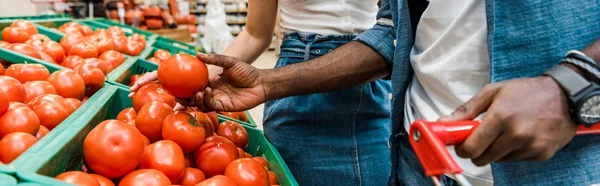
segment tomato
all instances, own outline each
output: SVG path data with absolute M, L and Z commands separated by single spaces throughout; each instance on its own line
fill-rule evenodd
M 255 160 L 263 165 L 266 170 L 269 170 L 269 166 L 268 163 L 265 158 L 261 157 L 254 157 L 251 159 Z
M 239 155 L 235 144 L 224 138 L 219 136 L 214 136 L 207 138 L 205 142 L 194 154 L 196 162 L 197 167 L 205 173 L 209 177 L 217 175 L 222 175 L 225 171 L 225 169 L 229 163 L 237 159 Z
M 109 179 L 101 175 L 97 174 L 88 174 L 91 176 L 95 178 L 98 182 L 100 186 L 115 186 L 113 182 Z
M 26 93 L 22 84 L 16 79 L 12 77 L 8 76 L 0 76 L 0 90 L 4 92 L 8 97 L 9 102 L 21 102 L 25 101 Z
M 74 71 L 69 69 L 64 69 L 56 71 L 49 76 L 47 80 L 57 90 L 57 94 L 65 98 L 72 98 L 81 99 L 84 97 L 86 88 L 85 87 L 85 83 L 82 77 Z
M 8 164 L 10 163 L 30 147 L 38 141 L 36 137 L 29 133 L 19 132 L 15 132 L 7 135 L 3 137 L 0 141 L 0 156 L 2 162 Z
M 49 129 L 48 129 L 42 125 L 40 125 L 40 128 L 36 134 L 36 136 L 35 136 L 38 140 L 42 138 L 48 133 L 50 132 Z
M 249 122 L 248 116 L 247 116 L 245 112 L 235 112 L 233 113 L 237 114 L 238 117 L 240 121 Z
M 111 65 L 108 63 L 100 59 L 96 58 L 87 58 L 83 60 L 83 63 L 86 64 L 90 65 L 99 69 L 104 73 L 102 74 L 108 74 L 113 69 Z
M 58 29 L 59 30 L 65 33 L 70 34 L 74 33 L 78 33 L 82 35 L 83 35 L 82 30 L 82 28 L 80 24 L 76 22 L 69 22 L 60 26 Z
M 83 103 L 79 100 L 74 98 L 65 98 L 75 110 L 79 108 L 82 104 Z
M 154 52 L 154 57 L 160 60 L 160 61 L 164 61 L 171 57 L 171 53 L 168 52 L 168 51 L 161 49 L 159 49 Z
M 83 63 L 83 58 L 82 58 L 78 56 L 69 56 L 64 59 L 64 60 L 61 64 L 61 66 L 63 66 L 67 68 L 73 69 L 74 68 L 78 65 Z
M 167 186 L 171 185 L 171 183 L 168 177 L 163 173 L 159 171 L 152 169 L 140 169 L 132 172 L 128 174 L 120 180 L 119 186 Z
M 68 55 L 74 55 L 79 56 L 85 59 L 86 58 L 97 58 L 99 55 L 98 49 L 94 44 L 87 42 L 83 42 L 73 45 L 70 49 Z
M 244 157 L 245 155 L 245 151 L 242 149 L 238 147 L 237 146 L 238 153 L 240 158 Z
M 0 75 L 4 75 L 5 71 L 4 66 L 2 65 L 0 65 Z
M 93 35 L 106 37 L 110 37 L 110 35 L 107 31 L 106 29 L 100 28 L 95 30 Z
M 78 35 L 65 35 L 59 42 L 66 54 L 70 54 L 70 48 L 77 44 L 80 43 L 84 42 L 85 40 L 82 36 Z
M 10 110 L 14 110 L 14 109 L 22 107 L 29 108 L 28 106 L 23 103 L 19 102 L 9 102 L 9 106 L 7 110 L 7 111 Z
M 1 41 L 0 39 L 0 48 L 7 48 L 11 43 L 5 41 Z
M 84 80 L 85 86 L 85 93 L 88 97 L 92 95 L 104 86 L 105 81 L 105 77 L 103 72 L 98 68 L 87 63 L 86 63 L 76 66 L 73 70 Z M 93 58 L 87 58 L 90 59 L 95 59 Z
M 268 171 L 269 181 L 270 184 L 273 185 L 279 184 L 277 177 L 274 172 L 270 171 Z
M 120 120 L 126 122 L 135 121 L 136 116 L 137 114 L 135 110 L 131 107 L 130 107 L 121 111 L 116 118 L 118 120 Z
M 115 178 L 120 177 L 134 170 L 140 162 L 144 149 L 144 145 L 141 137 L 137 131 L 122 121 L 114 120 L 106 120 L 97 125 L 94 129 L 91 130 L 84 140 L 83 147 L 84 159 L 87 166 L 95 172 L 108 178 Z
M 139 88 L 135 93 L 132 98 L 132 102 L 134 110 L 138 111 L 146 104 L 152 101 L 157 101 L 165 103 L 172 107 L 176 105 L 175 98 L 164 90 L 160 84 L 156 83 L 148 83 Z
M 157 58 L 153 57 L 146 60 L 148 60 L 148 61 L 153 63 L 160 64 L 162 61 Z
M 216 112 L 215 111 L 211 112 L 205 113 L 210 119 L 213 124 L 214 131 L 216 132 L 216 131 L 218 127 L 218 117 Z
M 172 183 L 178 183 L 183 174 L 185 167 L 185 160 L 183 152 L 179 146 L 175 142 L 168 140 L 163 140 L 153 143 L 146 147 L 139 165 L 139 169 L 154 169 L 160 171 L 166 175 Z
M 211 122 L 209 117 L 205 114 L 201 112 L 190 112 L 190 114 L 194 115 L 196 120 L 203 126 L 204 130 L 205 136 L 208 137 L 212 136 L 214 134 L 213 123 Z
M 33 57 L 34 58 L 41 59 L 41 57 L 39 53 L 36 49 L 29 45 L 21 43 L 15 43 L 10 45 L 6 48 L 9 50 L 14 51 L 21 54 Z
M 59 28 L 58 30 L 66 35 L 76 35 L 84 37 L 83 36 L 83 34 L 80 29 L 72 27 L 67 27 L 63 28 Z
M 206 177 L 202 171 L 198 169 L 194 168 L 188 168 L 190 167 L 186 168 L 180 181 L 179 184 L 183 186 L 193 186 L 207 179 L 206 178 Z
M 33 34 L 32 36 L 31 34 L 29 40 L 24 43 L 32 45 L 35 43 L 39 42 L 39 44 L 45 44 L 51 41 L 52 41 L 48 36 L 41 34 Z
M 6 69 L 5 74 L 5 75 L 10 76 L 18 80 L 22 83 L 25 83 L 29 81 L 41 81 L 45 80 L 49 77 L 50 73 L 46 67 L 40 64 L 13 64 Z
M 34 109 L 40 105 L 48 103 L 55 104 L 57 104 L 66 109 L 70 113 L 74 112 L 75 109 L 73 108 L 69 102 L 64 98 L 58 95 L 50 94 L 44 94 L 39 96 L 38 96 L 31 100 L 27 103 L 27 107 Z
M 226 169 L 224 175 L 232 179 L 237 185 L 252 186 L 269 186 L 269 177 L 268 173 L 259 162 L 248 158 L 242 158 L 234 161 L 229 164 Z
M 93 35 L 94 32 L 93 31 L 90 27 L 86 26 L 81 26 L 81 31 L 84 36 L 88 36 Z
M 189 154 L 185 155 L 185 167 L 193 167 L 191 168 L 195 167 L 195 160 L 193 154 Z
M 128 84 L 130 87 L 134 85 L 137 80 L 143 76 L 143 74 L 139 75 L 132 75 L 129 80 L 129 84 Z
M 59 43 L 52 41 L 47 42 L 44 47 L 42 52 L 43 52 L 49 55 L 55 62 L 59 64 L 62 63 L 65 57 L 65 52 L 61 45 Z
M 57 64 L 51 56 L 41 51 L 39 51 L 39 54 L 42 60 L 48 62 L 55 64 Z
M 237 186 L 235 182 L 232 179 L 225 176 L 219 175 L 217 175 L 204 181 L 200 183 L 195 185 L 196 186 Z
M 162 62 L 157 71 L 157 74 L 159 81 L 164 88 L 172 95 L 179 98 L 188 98 L 194 96 L 199 91 L 204 90 L 208 84 L 208 71 L 206 65 L 196 57 L 188 54 L 177 54 Z
M 125 36 L 125 33 L 124 32 L 120 27 L 116 26 L 112 26 L 110 27 L 106 29 L 108 30 L 106 30 L 110 35 L 115 36 Z
M 254 157 L 250 154 L 246 152 L 245 154 L 245 158 L 251 158 Z
M 98 54 L 101 54 L 107 51 L 112 50 L 113 50 L 113 43 L 111 39 L 107 37 L 101 36 L 89 36 L 87 40 L 94 44 L 97 48 Z
M 238 147 L 242 148 L 246 148 L 246 147 L 248 143 L 248 136 L 247 132 L 243 126 L 235 122 L 231 121 L 226 121 L 219 124 L 216 134 L 220 136 L 222 136 L 230 140 Z
M 55 177 L 57 179 L 71 184 L 83 186 L 100 186 L 100 185 L 96 178 L 84 172 L 78 171 L 68 171 L 70 172 L 65 172 Z
M 24 29 L 29 35 L 33 35 L 38 34 L 38 31 L 34 24 L 32 22 L 24 20 L 16 20 L 10 26 L 12 27 L 16 27 Z
M 115 37 L 112 37 L 113 45 L 114 50 L 115 50 L 122 53 L 126 53 L 127 51 L 127 38 L 123 36 L 119 36 Z
M 172 107 L 162 102 L 153 101 L 148 103 L 141 108 L 138 112 L 135 121 L 136 126 L 141 133 L 148 137 L 150 141 L 155 142 L 153 141 L 158 141 L 162 139 L 162 124 L 166 117 L 172 113 L 173 111 Z
M 69 114 L 69 109 L 62 106 L 56 103 L 44 103 L 32 108 L 32 109 L 38 117 L 41 125 L 42 125 L 51 130 L 53 129 L 68 117 L 70 113 Z M 68 107 L 73 107 L 69 105 L 68 105 Z
M 136 33 L 137 34 L 133 34 L 127 38 L 130 40 L 135 41 L 140 43 L 144 45 L 145 48 L 146 42 L 146 41 L 145 37 L 141 35 Z
M 237 114 L 234 112 L 219 112 L 219 114 L 221 114 L 223 116 L 238 120 L 240 120 L 241 119 L 238 114 Z
M 121 53 L 114 50 L 109 50 L 105 52 L 104 52 L 100 55 L 99 59 L 104 61 L 111 65 L 114 69 L 115 68 L 119 66 L 124 62 L 126 61 L 126 56 Z
M 205 131 L 202 123 L 196 119 L 196 117 L 186 112 L 176 111 L 165 118 L 162 125 L 162 135 L 163 139 L 172 141 L 178 144 L 182 149 L 184 153 L 190 153 L 196 150 L 204 143 L 205 137 Z
M 0 116 L 6 112 L 9 109 L 10 103 L 8 96 L 2 91 L 0 91 Z
M 130 41 L 132 40 L 130 39 L 127 40 L 126 50 L 127 51 L 123 52 L 131 56 L 136 56 L 140 54 L 144 48 L 145 46 L 143 43 L 134 41 Z
M 24 29 L 16 27 L 7 27 L 2 30 L 2 39 L 7 42 L 12 43 L 23 43 L 27 41 L 30 37 L 30 35 Z

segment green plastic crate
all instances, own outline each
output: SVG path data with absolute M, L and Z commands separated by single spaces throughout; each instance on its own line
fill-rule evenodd
M 97 23 L 100 23 L 106 25 L 113 26 L 117 26 L 131 30 L 132 33 L 136 33 L 150 37 L 156 35 L 150 32 L 139 29 L 128 25 L 122 24 L 103 18 L 96 18 L 94 19 L 85 19 L 88 20 L 93 21 Z
M 66 14 L 56 14 L 54 15 L 45 15 L 27 16 L 4 16 L 0 17 L 0 20 L 15 20 L 19 19 L 28 20 L 44 20 L 48 19 L 67 18 L 71 18 L 70 15 Z
M 62 182 L 52 178 L 65 171 L 80 170 L 83 164 L 83 141 L 88 133 L 99 123 L 107 119 L 114 119 L 123 108 L 131 107 L 131 100 L 127 96 L 129 91 L 122 87 L 109 85 L 104 87 L 96 94 L 102 94 L 89 99 L 88 102 L 94 103 L 94 107 L 87 109 L 85 113 L 80 114 L 77 120 L 72 123 L 62 134 L 53 140 L 52 143 L 46 144 L 44 148 L 26 155 L 28 162 L 21 166 L 17 174 L 18 178 L 22 181 L 27 182 L 42 183 L 45 185 L 66 185 Z M 253 155 L 265 157 L 270 165 L 272 171 L 277 175 L 280 185 L 290 186 L 294 186 L 298 185 L 276 149 L 269 143 L 260 130 L 248 127 L 245 127 L 249 136 L 249 145 L 245 150 Z
M 0 185 L 5 186 L 16 186 L 17 184 L 17 180 L 12 176 L 5 174 L 0 174 Z

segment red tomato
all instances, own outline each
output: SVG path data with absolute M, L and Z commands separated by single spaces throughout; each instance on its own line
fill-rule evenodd
M 76 30 L 81 30 L 81 25 L 79 23 L 75 22 L 68 22 L 64 24 L 59 27 L 59 29 L 62 28 L 67 28 L 72 27 L 78 29 Z
M 139 169 L 141 170 L 136 170 L 128 174 L 124 177 L 123 178 L 118 185 L 121 186 L 167 186 L 171 185 L 171 183 L 168 177 L 163 174 L 162 172 L 152 169 Z
M 100 59 L 106 62 L 112 66 L 114 68 L 115 68 L 119 66 L 124 62 L 126 61 L 126 56 L 121 53 L 114 50 L 109 50 L 107 51 L 102 53 L 99 58 Z
M 87 96 L 91 96 L 92 95 L 104 86 L 105 81 L 105 77 L 103 72 L 98 68 L 87 63 L 86 63 L 76 66 L 73 70 L 84 80 L 85 86 L 85 92 Z M 87 58 L 90 59 L 94 59 L 92 58 Z
M 247 116 L 245 112 L 235 112 L 233 113 L 237 114 L 238 117 L 240 121 L 249 122 L 248 116 Z
M 9 106 L 7 110 L 7 111 L 10 110 L 11 110 L 22 107 L 29 108 L 28 106 L 23 103 L 19 102 L 9 102 Z
M 274 172 L 270 171 L 268 171 L 269 178 L 269 182 L 271 185 L 275 185 L 279 184 L 277 177 Z
M 139 34 L 132 34 L 132 35 L 128 37 L 128 39 L 133 41 L 141 43 L 145 48 L 146 43 L 146 39 L 144 38 L 145 37 Z
M 37 134 L 40 126 L 40 122 L 37 116 L 34 111 L 27 107 L 19 107 L 7 110 L 0 118 L 0 138 L 14 132 L 24 132 L 33 135 Z
M 79 56 L 83 58 L 97 58 L 99 55 L 98 49 L 94 44 L 87 42 L 83 42 L 75 44 L 71 47 L 68 54 L 71 55 L 75 55 Z
M 66 99 L 75 110 L 79 108 L 82 104 L 83 103 L 79 100 L 74 98 L 66 98 Z
M 179 146 L 175 142 L 168 140 L 163 140 L 153 143 L 146 147 L 139 165 L 139 169 L 154 169 L 160 171 L 166 175 L 172 183 L 178 183 L 183 174 L 185 167 L 185 160 L 183 152 Z
M 157 74 L 159 81 L 164 88 L 172 95 L 179 98 L 188 98 L 194 96 L 199 91 L 204 90 L 208 84 L 208 71 L 206 65 L 196 57 L 188 54 L 177 54 L 162 62 L 157 71 Z
M 32 45 L 35 44 L 45 44 L 51 41 L 52 41 L 48 36 L 41 34 L 33 34 L 32 36 L 31 34 L 29 40 L 24 43 Z
M 86 26 L 81 26 L 81 30 L 83 35 L 86 36 L 94 35 L 93 34 L 94 32 L 93 31 L 90 27 Z
M 223 116 L 238 120 L 240 120 L 241 119 L 238 114 L 237 114 L 234 112 L 219 112 L 219 114 L 221 114 Z
M 67 68 L 73 69 L 74 68 L 78 65 L 83 63 L 83 58 L 82 58 L 78 56 L 69 56 L 64 59 L 64 61 L 60 64 L 63 66 Z
M 7 27 L 2 30 L 2 39 L 7 42 L 14 43 L 23 43 L 27 41 L 30 37 L 30 35 L 24 29 L 16 27 Z
M 64 28 L 59 28 L 58 30 L 66 35 L 75 35 L 82 36 L 83 38 L 83 34 L 80 29 L 79 29 L 72 27 L 66 27 Z
M 7 48 L 11 43 L 4 41 L 0 41 L 0 48 Z
M 48 129 L 42 125 L 40 125 L 40 128 L 36 134 L 35 138 L 36 137 L 39 140 L 45 136 L 46 134 L 50 132 L 49 129 Z
M 114 120 L 106 120 L 99 124 L 85 137 L 83 145 L 84 160 L 87 166 L 95 172 L 108 178 L 115 178 L 120 177 L 134 170 L 140 162 L 144 149 L 144 145 L 141 136 L 137 131 L 122 121 Z
M 137 113 L 136 112 L 132 107 L 130 107 L 121 111 L 116 118 L 118 120 L 126 122 L 135 121 Z
M 100 186 L 100 184 L 95 177 L 91 176 L 91 175 L 84 172 L 78 171 L 68 171 L 70 172 L 65 172 L 55 177 L 57 179 L 71 184 L 83 186 Z
M 120 36 L 116 37 L 112 37 L 113 45 L 114 50 L 115 50 L 122 53 L 126 53 L 127 51 L 127 38 L 123 36 Z
M 247 132 L 243 126 L 235 122 L 231 121 L 226 121 L 219 124 L 216 134 L 220 136 L 222 136 L 230 140 L 238 147 L 242 148 L 246 148 L 246 147 L 248 143 L 248 136 Z
M 0 156 L 2 162 L 8 164 L 10 163 L 30 147 L 38 141 L 36 137 L 31 134 L 22 132 L 15 132 L 7 135 L 3 137 L 0 141 Z
M 22 83 L 25 83 L 29 81 L 41 81 L 45 80 L 49 77 L 50 73 L 46 67 L 40 64 L 13 64 L 6 69 L 5 74 L 5 75 L 10 76 L 18 80 Z
M 219 175 L 217 175 L 204 181 L 200 183 L 195 185 L 196 186 L 237 186 L 235 182 L 232 179 L 225 176 Z
M 53 129 L 68 117 L 70 113 L 69 114 L 69 109 L 62 106 L 56 103 L 44 103 L 32 108 L 32 109 L 38 117 L 40 121 L 40 124 L 51 130 Z M 70 105 L 67 106 L 72 108 Z
M 59 43 L 63 48 L 66 54 L 70 54 L 70 50 L 72 46 L 76 45 L 76 44 L 84 42 L 86 40 L 80 35 L 65 35 L 60 41 Z
M 33 57 L 34 58 L 41 59 L 41 57 L 39 53 L 36 49 L 29 45 L 21 43 L 15 43 L 10 45 L 6 48 L 9 50 L 14 51 L 21 54 Z
M 210 119 L 213 124 L 214 131 L 216 132 L 216 131 L 218 127 L 218 117 L 216 112 L 215 111 L 211 112 L 205 113 Z
M 61 64 L 65 57 L 65 52 L 61 45 L 59 43 L 52 41 L 47 42 L 44 47 L 42 52 L 43 52 L 49 55 L 56 63 Z
M 84 65 L 85 64 L 88 64 L 92 66 L 96 67 L 102 71 L 104 75 L 105 74 L 108 74 L 113 69 L 111 65 L 108 63 L 104 61 L 97 58 L 87 58 L 83 60 Z
M 0 76 L 0 90 L 2 90 L 8 96 L 9 102 L 21 102 L 25 101 L 26 93 L 22 84 L 16 79 L 12 77 L 8 76 Z
M 32 22 L 24 20 L 16 20 L 10 26 L 12 27 L 16 27 L 24 29 L 29 35 L 33 35 L 38 34 L 38 31 L 34 24 Z
M 236 147 L 233 143 L 226 139 L 219 136 L 213 136 L 208 138 L 207 138 L 205 142 L 194 154 L 196 162 L 197 167 L 205 173 L 209 177 L 217 175 L 222 175 L 225 171 L 225 169 L 229 163 L 237 159 L 239 155 Z
M 129 38 L 127 41 L 126 50 L 127 51 L 123 52 L 131 56 L 136 56 L 140 54 L 144 48 L 145 46 L 143 43 L 139 42 L 133 41 Z
M 112 26 L 110 27 L 106 30 L 110 35 L 115 36 L 125 36 L 125 34 L 121 28 L 117 26 Z
M 205 136 L 208 137 L 212 136 L 214 134 L 213 123 L 211 122 L 209 117 L 205 114 L 201 112 L 188 112 L 191 114 L 195 116 L 196 121 L 202 125 L 204 129 L 205 133 Z
M 75 108 L 71 106 L 71 104 L 64 98 L 58 95 L 50 94 L 45 94 L 36 97 L 27 103 L 27 106 L 32 109 L 34 109 L 40 105 L 49 103 L 52 104 L 57 104 L 64 108 L 70 113 L 74 112 Z
M 91 176 L 95 178 L 98 182 L 100 186 L 115 186 L 113 182 L 109 179 L 101 175 L 97 174 L 88 174 Z
M 4 75 L 5 71 L 4 66 L 0 64 L 0 75 Z
M 196 117 L 186 112 L 176 111 L 165 118 L 162 125 L 162 135 L 163 139 L 172 141 L 178 144 L 182 149 L 184 153 L 190 153 L 196 150 L 204 143 L 205 137 L 205 131 L 202 123 L 196 119 Z
M 168 52 L 168 51 L 161 49 L 159 49 L 155 51 L 153 56 L 161 61 L 164 61 L 171 57 L 171 53 Z
M 259 162 L 248 158 L 242 158 L 234 161 L 229 164 L 226 169 L 224 175 L 232 179 L 237 185 L 252 186 L 269 186 L 269 177 L 268 173 Z
M 42 60 L 48 62 L 55 64 L 57 64 L 51 56 L 41 51 L 39 51 L 39 54 Z
M 86 88 L 85 87 L 85 83 L 82 77 L 74 71 L 69 69 L 60 70 L 56 71 L 49 76 L 47 80 L 57 90 L 57 94 L 65 98 L 72 98 L 81 99 L 84 97 Z
M 129 84 L 128 84 L 130 87 L 134 85 L 137 80 L 143 76 L 143 74 L 139 75 L 132 75 L 129 80 Z
M 156 83 L 149 83 L 140 87 L 135 93 L 132 98 L 132 102 L 134 110 L 138 111 L 146 104 L 152 101 L 157 101 L 165 103 L 172 107 L 176 105 L 175 98 L 164 90 L 160 84 Z
M 153 63 L 160 64 L 162 61 L 157 58 L 153 57 L 147 59 L 148 61 Z
M 251 158 L 254 157 L 250 154 L 246 152 L 245 154 L 245 158 Z
M 245 155 L 245 151 L 242 149 L 238 147 L 237 146 L 238 153 L 240 158 L 244 157 Z
M 110 38 L 103 36 L 89 36 L 88 39 L 90 42 L 97 46 L 98 53 L 101 54 L 107 51 L 112 50 L 113 50 L 114 46 L 113 47 L 113 42 Z
M 136 126 L 142 134 L 149 138 L 149 140 L 153 142 L 158 141 L 162 139 L 162 124 L 166 117 L 173 112 L 172 107 L 162 102 L 153 101 L 146 104 L 138 111 L 135 122 Z
M 268 163 L 265 158 L 261 157 L 254 157 L 251 159 L 255 160 L 263 165 L 266 170 L 269 170 L 269 166 Z
M 194 168 L 195 166 L 195 160 L 193 154 L 189 154 L 185 155 L 185 167 L 190 167 Z
M 190 167 L 186 168 L 181 179 L 179 183 L 182 186 L 193 186 L 207 179 L 206 178 L 206 177 L 202 171 L 198 169 L 194 168 L 188 168 Z
M 6 112 L 9 109 L 10 103 L 8 96 L 2 91 L 0 91 L 0 116 Z
M 110 36 L 106 29 L 99 28 L 101 29 L 97 29 L 95 30 L 93 35 L 106 37 L 110 37 Z

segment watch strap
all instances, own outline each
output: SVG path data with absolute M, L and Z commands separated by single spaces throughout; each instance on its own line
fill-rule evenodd
M 576 103 L 580 98 L 579 94 L 585 90 L 588 87 L 592 85 L 591 83 L 575 72 L 567 67 L 560 65 L 556 65 L 547 70 L 544 74 L 551 77 L 565 90 L 568 95 L 569 93 L 569 98 L 571 102 Z
M 597 66 L 593 65 L 591 65 L 588 63 L 580 60 L 576 58 L 565 58 L 560 62 L 563 63 L 568 63 L 577 66 L 579 69 L 584 70 L 589 73 L 596 77 L 598 79 L 600 79 L 600 71 Z

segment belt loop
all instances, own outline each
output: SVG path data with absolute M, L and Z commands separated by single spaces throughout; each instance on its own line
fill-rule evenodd
M 307 43 L 305 49 L 304 53 L 305 52 L 304 60 L 306 61 L 310 59 L 310 46 L 311 46 L 313 42 L 311 41 Z

